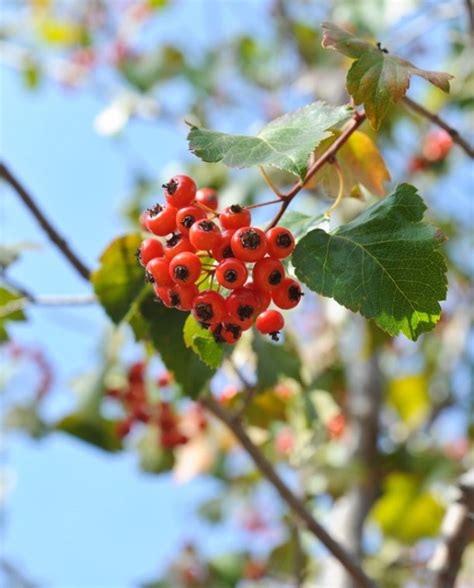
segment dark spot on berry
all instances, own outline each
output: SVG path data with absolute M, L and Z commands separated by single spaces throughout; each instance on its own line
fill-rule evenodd
M 204 231 L 207 232 L 211 232 L 215 226 L 214 223 L 206 220 L 204 220 L 199 223 L 199 227 Z
M 203 321 L 198 321 L 199 326 L 204 329 L 208 330 L 210 327 L 211 326 L 210 323 L 202 322 Z
M 141 262 L 142 257 L 141 252 L 141 248 L 138 248 L 135 253 L 135 256 L 138 261 Z
M 147 211 L 149 214 L 149 216 L 154 217 L 160 214 L 164 209 L 164 207 L 158 203 L 152 207 L 148 208 Z
M 173 195 L 176 191 L 178 187 L 179 184 L 173 179 L 166 184 L 163 184 L 162 187 L 166 190 L 169 195 Z
M 226 246 L 228 247 L 225 247 L 222 254 L 224 259 L 234 257 L 234 255 L 230 245 Z
M 254 229 L 250 229 L 241 234 L 240 239 L 243 247 L 249 249 L 257 249 L 261 244 L 261 237 Z
M 183 236 L 179 233 L 173 233 L 173 234 L 166 242 L 166 246 L 167 248 L 171 248 L 175 246 L 182 240 Z
M 224 343 L 225 341 L 224 337 L 222 335 L 222 328 L 223 328 L 222 324 L 219 324 L 213 332 L 213 334 L 214 338 L 217 343 Z
M 145 274 L 145 278 L 144 276 L 145 283 L 154 283 L 155 281 L 152 274 L 150 272 L 146 271 Z
M 276 245 L 281 248 L 286 249 L 290 247 L 293 243 L 293 238 L 292 240 L 291 236 L 286 233 L 281 233 L 283 234 L 278 235 L 276 239 Z
M 189 271 L 187 267 L 185 266 L 179 265 L 175 267 L 174 272 L 176 279 L 180 280 L 184 280 L 189 277 Z
M 270 274 L 268 278 L 268 283 L 274 286 L 279 284 L 281 282 L 282 278 L 282 273 L 278 270 L 273 270 Z
M 192 215 L 187 215 L 182 219 L 181 223 L 184 227 L 188 229 L 193 225 L 195 221 L 195 217 Z
M 235 204 L 230 206 L 230 211 L 235 214 L 240 214 L 243 210 L 243 208 L 239 205 L 237 204 Z
M 274 331 L 269 333 L 270 336 L 273 341 L 279 341 L 279 337 L 280 333 L 279 331 Z
M 170 295 L 170 297 L 171 305 L 174 307 L 179 306 L 181 302 L 180 297 L 176 292 L 172 292 Z
M 242 320 L 243 321 L 252 317 L 254 313 L 254 309 L 252 306 L 248 305 L 239 305 L 238 310 L 237 308 L 237 313 L 241 321 Z
M 225 326 L 225 330 L 229 332 L 231 332 L 234 337 L 235 341 L 238 338 L 242 330 L 240 326 L 233 324 L 228 324 Z
M 196 304 L 195 311 L 196 313 L 199 318 L 204 322 L 210 321 L 213 317 L 214 315 L 212 305 L 207 303 L 201 303 L 197 305 Z
M 303 294 L 298 286 L 294 285 L 293 285 L 289 287 L 288 292 L 289 299 L 292 301 L 299 301 L 301 297 Z
M 233 269 L 229 269 L 231 270 L 227 270 L 224 274 L 224 277 L 227 282 L 232 283 L 236 281 L 238 277 L 237 271 Z

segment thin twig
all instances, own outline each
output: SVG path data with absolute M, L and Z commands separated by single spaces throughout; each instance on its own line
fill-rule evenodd
M 269 176 L 263 166 L 258 166 L 261 173 L 265 181 L 268 186 L 280 199 L 285 197 L 285 195 L 278 190 Z
M 474 37 L 474 9 L 473 5 L 472 0 L 465 0 L 465 4 L 468 18 L 469 28 L 468 26 L 469 33 L 471 37 Z
M 317 161 L 312 164 L 307 173 L 303 181 L 297 182 L 289 192 L 285 196 L 279 211 L 268 226 L 267 230 L 277 225 L 283 215 L 293 199 L 304 187 L 307 183 L 325 164 L 333 161 L 336 153 L 349 138 L 366 119 L 366 114 L 355 111 L 353 115 L 352 119 L 343 132 Z
M 264 456 L 259 449 L 251 440 L 240 423 L 213 398 L 208 396 L 202 399 L 202 403 L 213 415 L 227 426 L 233 433 L 255 464 L 260 472 L 277 491 L 280 496 L 314 536 L 318 538 L 331 553 L 345 568 L 360 587 L 373 588 L 377 586 L 375 582 L 369 578 L 348 552 L 319 524 L 308 510 L 305 505 L 289 488 L 276 472 L 273 466 Z
M 32 296 L 30 295 L 10 301 L 0 307 L 0 318 L 4 317 L 23 309 L 30 304 L 37 306 L 52 307 L 79 306 L 84 306 L 93 304 L 98 302 L 94 295 L 46 295 Z
M 437 115 L 438 114 L 433 113 L 417 102 L 406 96 L 405 96 L 402 101 L 412 110 L 421 116 L 429 120 L 447 132 L 451 137 L 454 143 L 461 147 L 469 157 L 474 158 L 474 149 L 460 134 L 457 130 L 453 128 Z
M 85 280 L 89 280 L 90 275 L 90 271 L 71 248 L 65 239 L 46 217 L 40 209 L 31 195 L 7 167 L 3 162 L 0 162 L 0 177 L 4 179 L 15 191 L 20 198 L 30 211 L 49 238 L 62 253 L 76 270 Z

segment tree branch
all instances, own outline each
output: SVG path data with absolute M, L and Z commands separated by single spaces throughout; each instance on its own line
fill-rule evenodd
M 242 446 L 249 455 L 261 473 L 267 480 L 276 489 L 280 496 L 304 524 L 310 532 L 320 540 L 323 544 L 344 567 L 361 588 L 376 588 L 375 582 L 369 578 L 348 552 L 317 522 L 301 500 L 296 496 L 279 476 L 272 465 L 254 444 L 248 436 L 239 421 L 235 419 L 212 397 L 202 398 L 202 403 L 215 417 L 221 421 L 231 430 Z
M 342 133 L 327 150 L 309 169 L 304 179 L 297 182 L 286 195 L 282 198 L 283 202 L 279 210 L 268 226 L 266 231 L 277 225 L 283 215 L 293 199 L 303 189 L 307 183 L 325 164 L 333 161 L 336 153 L 349 138 L 358 127 L 366 120 L 366 114 L 355 111 L 351 121 Z
M 14 190 L 26 206 L 30 211 L 49 238 L 53 242 L 63 255 L 76 270 L 85 280 L 89 280 L 90 275 L 90 271 L 71 248 L 65 239 L 46 217 L 30 194 L 12 173 L 3 162 L 0 162 L 0 177 L 4 179 Z
M 407 96 L 402 99 L 405 105 L 418 114 L 444 130 L 450 135 L 454 143 L 461 147 L 469 157 L 474 158 L 474 149 L 460 134 L 457 130 L 453 128 L 437 115 L 428 110 L 423 106 Z
M 436 550 L 429 565 L 430 569 L 435 572 L 433 588 L 453 588 L 462 563 L 463 553 L 470 541 L 474 540 L 474 469 L 471 469 L 460 478 L 458 486 L 458 496 L 456 500 L 447 510 L 443 524 L 443 541 Z

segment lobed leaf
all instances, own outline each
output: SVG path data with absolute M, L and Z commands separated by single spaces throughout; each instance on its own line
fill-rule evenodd
M 321 102 L 315 102 L 298 110 L 279 117 L 263 128 L 257 136 L 248 136 L 222 133 L 203 128 L 192 127 L 188 135 L 189 147 L 194 154 L 206 162 L 221 162 L 230 167 L 239 168 L 268 165 L 288 172 L 303 179 L 307 171 L 309 156 L 321 141 L 331 136 L 332 132 L 330 129 L 348 117 L 350 113 L 349 107 L 333 107 Z
M 437 249 L 444 238 L 435 227 L 422 222 L 425 205 L 413 186 L 401 184 L 393 194 L 370 208 L 349 224 L 340 227 L 330 234 L 318 229 L 311 232 L 299 241 L 295 249 L 292 260 L 297 277 L 311 289 L 325 296 L 331 297 L 353 311 L 359 311 L 367 318 L 375 320 L 378 326 L 392 335 L 403 333 L 412 340 L 416 340 L 420 334 L 433 328 L 440 317 L 441 309 L 438 301 L 445 299 L 447 287 L 445 259 Z
M 211 368 L 216 369 L 221 366 L 223 355 L 223 346 L 215 342 L 211 332 L 201 327 L 193 317 L 189 315 L 185 322 L 183 332 L 183 336 L 186 347 L 191 348 L 200 358 L 203 362 Z

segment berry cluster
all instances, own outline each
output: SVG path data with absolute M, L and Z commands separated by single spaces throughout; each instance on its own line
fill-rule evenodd
M 258 331 L 278 341 L 278 334 L 285 324 L 282 314 L 274 309 L 268 310 L 271 301 L 280 309 L 292 309 L 299 303 L 302 293 L 299 283 L 286 275 L 282 260 L 291 254 L 295 245 L 294 237 L 288 229 L 276 226 L 265 232 L 251 225 L 250 208 L 233 205 L 217 213 L 218 202 L 216 192 L 209 188 L 197 190 L 195 182 L 189 176 L 177 175 L 164 185 L 166 204 L 157 204 L 143 213 L 140 220 L 144 228 L 158 237 L 166 237 L 164 243 L 155 238 L 145 238 L 136 255 L 146 270 L 146 280 L 152 283 L 158 300 L 168 307 L 190 312 L 201 326 L 212 331 L 216 341 L 235 344 L 243 332 L 255 324 Z

